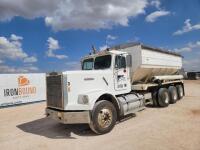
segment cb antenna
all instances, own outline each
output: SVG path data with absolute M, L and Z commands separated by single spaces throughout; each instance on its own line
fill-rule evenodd
M 94 45 L 92 45 L 92 48 L 93 54 L 96 54 L 97 51 Z

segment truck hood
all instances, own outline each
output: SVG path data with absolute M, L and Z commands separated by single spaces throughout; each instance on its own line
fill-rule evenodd
M 109 73 L 111 73 L 111 70 L 77 70 L 73 71 L 66 71 L 62 73 L 65 74 L 71 75 L 75 74 L 73 75 L 79 74 L 86 75 L 91 74 L 92 75 L 99 74 L 103 75 Z
M 82 70 L 78 71 L 66 71 L 62 73 L 63 75 L 64 89 L 66 89 L 66 85 L 68 90 L 64 90 L 65 100 L 65 109 L 68 110 L 79 110 L 79 106 L 81 108 L 84 108 L 78 102 L 80 95 L 87 95 L 88 93 L 92 93 L 95 91 L 100 91 L 104 90 L 105 91 L 110 92 L 114 90 L 113 85 L 113 74 L 112 70 Z M 89 106 L 85 105 L 85 109 L 88 109 Z

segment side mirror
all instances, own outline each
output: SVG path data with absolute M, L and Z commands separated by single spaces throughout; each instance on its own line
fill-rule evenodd
M 132 67 L 132 56 L 131 55 L 127 55 L 126 58 L 126 66 L 128 67 Z

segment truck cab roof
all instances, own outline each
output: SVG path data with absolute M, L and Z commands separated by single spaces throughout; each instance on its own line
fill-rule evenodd
M 107 55 L 111 55 L 115 54 L 116 55 L 125 54 L 128 52 L 125 52 L 117 50 L 113 50 L 105 49 L 107 50 L 98 51 L 98 52 L 94 54 L 88 55 L 82 58 L 82 60 L 90 58 L 94 58 L 100 56 Z

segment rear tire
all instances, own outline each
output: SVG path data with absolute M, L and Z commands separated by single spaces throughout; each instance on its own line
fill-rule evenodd
M 174 102 L 175 104 L 178 99 L 178 95 L 177 88 L 173 86 L 169 86 L 168 91 L 169 91 L 170 99 L 170 103 L 174 104 Z
M 158 93 L 159 92 L 156 91 L 152 92 L 152 97 L 153 105 L 154 107 L 158 107 L 159 106 L 158 101 Z
M 184 94 L 183 86 L 179 84 L 180 85 L 176 85 L 178 96 L 178 98 L 179 100 L 183 98 Z
M 170 98 L 168 90 L 165 88 L 160 88 L 158 92 L 158 103 L 160 107 L 166 107 L 170 104 L 169 103 Z
M 90 127 L 95 133 L 100 134 L 104 134 L 110 132 L 114 127 L 116 123 L 117 118 L 117 114 L 116 110 L 114 106 L 111 102 L 105 100 L 101 100 L 96 103 L 92 112 L 91 120 Z

